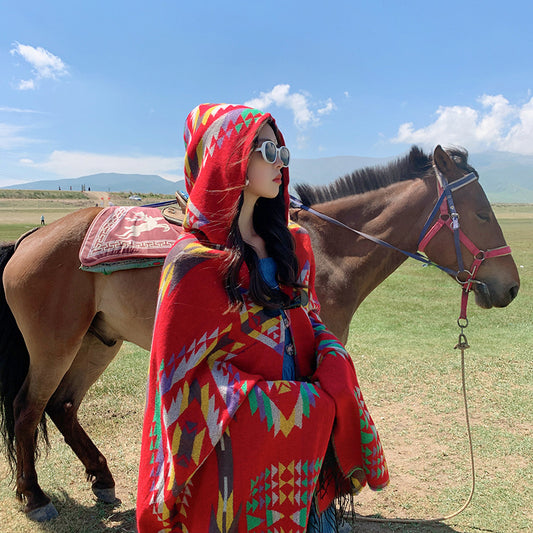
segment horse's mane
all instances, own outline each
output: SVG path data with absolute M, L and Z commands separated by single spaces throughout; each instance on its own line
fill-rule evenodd
M 432 168 L 432 157 L 426 154 L 417 146 L 413 146 L 408 154 L 386 165 L 381 165 L 359 169 L 338 179 L 327 185 L 314 186 L 307 184 L 296 184 L 294 188 L 300 199 L 306 205 L 313 205 L 379 189 L 395 183 L 424 177 Z M 451 148 L 445 150 L 459 167 L 469 172 L 475 171 L 468 163 L 468 152 L 460 148 Z

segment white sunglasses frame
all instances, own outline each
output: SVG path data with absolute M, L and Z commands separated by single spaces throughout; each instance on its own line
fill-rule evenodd
M 279 157 L 282 163 L 282 167 L 285 168 L 289 166 L 290 162 L 290 153 L 289 149 L 285 146 L 279 146 L 281 147 L 276 146 L 275 142 L 271 140 L 266 140 L 257 148 L 253 151 L 258 151 L 262 153 L 263 158 L 267 163 L 271 164 L 275 164 Z M 272 162 L 267 159 L 266 154 L 266 146 L 269 142 L 274 145 L 276 149 L 276 157 Z M 284 164 L 281 158 L 281 151 L 284 147 L 287 151 L 289 160 L 287 164 Z

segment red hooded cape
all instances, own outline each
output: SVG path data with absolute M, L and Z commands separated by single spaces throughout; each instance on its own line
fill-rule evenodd
M 239 277 L 245 303 L 240 310 L 228 312 L 229 301 L 223 286 L 221 272 L 228 254 L 224 247 L 245 181 L 248 156 L 254 137 L 266 120 L 275 125 L 271 116 L 243 106 L 201 104 L 187 118 L 185 134 L 186 149 L 185 170 L 189 196 L 184 234 L 180 237 L 166 259 L 161 280 L 151 357 L 138 486 L 137 514 L 138 532 L 304 532 L 313 497 L 323 511 L 337 494 L 357 493 L 367 482 L 373 490 L 383 488 L 388 482 L 388 473 L 378 434 L 362 397 L 351 358 L 340 343 L 321 323 L 314 288 L 314 261 L 309 238 L 304 228 L 291 224 L 306 304 L 286 311 L 295 352 L 295 366 L 302 381 L 281 380 L 286 329 L 282 316 L 265 310 L 248 297 L 249 271 L 244 265 Z M 283 169 L 283 187 L 288 221 L 288 168 Z M 295 289 L 280 287 L 291 297 L 297 296 Z M 335 479 L 336 483 L 323 483 L 318 491 L 319 474 L 322 480 Z M 323 463 L 329 445 L 331 460 Z

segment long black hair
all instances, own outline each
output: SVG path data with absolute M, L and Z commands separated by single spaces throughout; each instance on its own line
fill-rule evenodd
M 297 280 L 299 271 L 295 248 L 294 240 L 288 228 L 285 198 L 285 188 L 282 182 L 277 196 L 273 198 L 260 197 L 256 202 L 253 214 L 253 225 L 256 232 L 264 241 L 268 256 L 274 259 L 277 266 L 277 280 L 280 285 L 296 288 L 303 286 Z M 243 201 L 243 195 L 241 194 L 238 207 L 229 234 L 227 246 L 230 252 L 224 275 L 224 285 L 232 306 L 238 306 L 244 302 L 239 282 L 239 273 L 243 263 L 247 264 L 250 274 L 249 296 L 257 303 L 269 309 L 278 309 L 288 305 L 290 301 L 290 297 L 279 290 L 271 287 L 264 281 L 259 269 L 259 259 L 253 247 L 246 243 L 243 239 L 238 226 L 238 219 Z M 277 136 L 277 129 L 274 123 L 268 122 L 274 130 Z M 252 146 L 252 150 L 257 148 L 257 137 Z

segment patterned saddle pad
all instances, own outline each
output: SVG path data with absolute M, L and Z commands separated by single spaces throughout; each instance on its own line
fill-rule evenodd
M 81 268 L 85 270 L 109 273 L 118 270 L 162 265 L 165 257 L 182 231 L 181 227 L 170 224 L 162 215 L 160 210 L 156 208 L 150 208 L 119 206 L 112 206 L 104 209 L 96 216 L 87 232 L 80 249 L 79 256 Z

